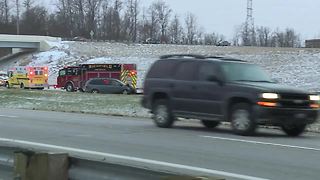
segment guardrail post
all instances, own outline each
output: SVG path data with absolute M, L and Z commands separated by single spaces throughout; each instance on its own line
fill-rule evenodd
M 21 152 L 16 152 L 14 156 L 14 174 L 15 180 L 68 180 L 68 169 L 69 165 L 68 158 L 68 154 L 55 154 L 43 153 Z

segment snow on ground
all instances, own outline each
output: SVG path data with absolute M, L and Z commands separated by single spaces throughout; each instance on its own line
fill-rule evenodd
M 71 42 L 65 41 L 64 42 L 58 41 L 54 41 L 56 42 L 50 41 L 44 41 L 52 48 L 53 48 L 68 49 L 69 47 L 69 43 L 73 43 L 70 41 Z
M 51 51 L 33 54 L 30 58 L 30 65 L 49 65 L 50 71 L 49 84 L 56 84 L 56 78 L 58 74 L 58 70 L 66 66 L 70 66 L 85 63 L 136 63 L 138 67 L 138 86 L 142 86 L 143 80 L 147 71 L 151 65 L 159 56 L 167 54 L 184 54 L 189 53 L 206 55 L 227 56 L 235 58 L 239 58 L 262 66 L 270 73 L 273 78 L 278 80 L 283 83 L 290 85 L 307 89 L 313 91 L 320 91 L 320 81 L 317 80 L 320 75 L 320 49 L 270 48 L 244 47 L 225 47 L 203 46 L 175 45 L 163 45 L 129 44 L 119 43 L 97 42 L 56 42 L 52 43 L 48 42 L 52 47 Z

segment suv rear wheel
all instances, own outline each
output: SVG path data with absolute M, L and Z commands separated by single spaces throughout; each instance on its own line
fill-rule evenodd
M 94 88 L 91 92 L 95 94 L 98 94 L 99 92 L 99 90 L 95 89 Z
M 306 127 L 306 124 L 285 124 L 287 125 L 282 125 L 281 127 L 284 132 L 289 136 L 293 136 L 293 137 L 301 135 L 304 131 Z
M 172 126 L 174 122 L 174 118 L 171 111 L 170 107 L 167 100 L 166 100 L 160 99 L 162 100 L 157 100 L 155 101 L 152 109 L 153 109 L 153 119 L 155 123 L 158 127 L 164 128 L 168 128 L 172 127 Z
M 252 115 L 252 113 L 251 106 L 247 103 L 238 103 L 240 104 L 236 104 L 232 107 L 231 114 L 231 123 L 233 131 L 237 134 L 247 136 L 245 135 L 250 135 L 254 134 L 257 125 Z
M 220 123 L 221 122 L 215 121 L 201 120 L 202 124 L 207 128 L 213 128 L 217 127 Z
M 129 94 L 128 90 L 123 90 L 122 94 L 127 95 Z

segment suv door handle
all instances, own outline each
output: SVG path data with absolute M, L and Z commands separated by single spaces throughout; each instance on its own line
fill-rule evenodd
M 176 86 L 172 83 L 170 84 L 169 85 L 170 88 L 174 88 Z

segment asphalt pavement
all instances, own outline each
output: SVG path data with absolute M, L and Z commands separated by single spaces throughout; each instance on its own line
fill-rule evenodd
M 234 135 L 229 127 L 220 127 L 211 130 L 204 128 L 199 122 L 187 121 L 178 121 L 172 129 L 162 129 L 155 127 L 151 119 L 120 117 L 79 114 L 10 109 L 0 109 L 0 141 L 0 145 L 7 144 L 2 141 L 14 140 L 18 143 L 31 147 L 35 147 L 55 151 L 65 151 L 75 155 L 97 158 L 105 157 L 107 161 L 113 161 L 121 163 L 156 168 L 168 171 L 177 171 L 207 176 L 225 177 L 227 179 L 247 179 L 304 180 L 320 180 L 320 134 L 307 133 L 298 138 L 287 137 L 281 130 L 267 129 L 260 129 L 255 137 L 245 137 Z

